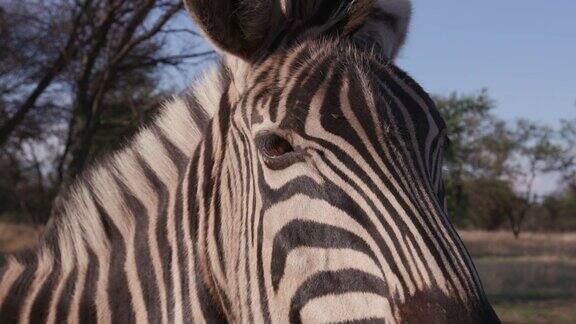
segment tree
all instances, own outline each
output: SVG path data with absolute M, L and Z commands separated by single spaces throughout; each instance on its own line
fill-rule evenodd
M 0 58 L 2 69 L 0 73 L 0 93 L 3 97 L 5 115 L 0 126 L 0 147 L 5 144 L 34 108 L 44 106 L 37 101 L 53 86 L 57 79 L 75 57 L 82 42 L 81 32 L 83 22 L 90 20 L 89 11 L 92 1 L 74 2 L 62 1 L 58 3 L 49 3 L 33 1 L 17 1 L 13 0 L 5 3 L 3 18 L 3 30 L 2 41 L 5 49 Z
M 513 128 L 508 128 L 504 122 L 499 122 L 493 133 L 485 137 L 484 141 L 486 149 L 485 156 L 492 177 L 512 184 L 516 195 L 513 208 L 502 207 L 503 213 L 508 220 L 514 236 L 518 238 L 522 230 L 523 224 L 529 211 L 538 203 L 538 197 L 535 188 L 535 182 L 537 177 L 560 169 L 561 163 L 562 150 L 554 140 L 555 133 L 553 129 L 525 120 L 518 120 Z M 510 202 L 504 201 L 503 203 L 508 206 Z
M 576 119 L 572 120 L 562 120 L 561 123 L 560 136 L 561 140 L 562 152 L 561 171 L 564 183 L 572 192 L 576 193 Z
M 486 230 L 496 230 L 502 228 L 508 220 L 503 215 L 512 215 L 520 203 L 520 200 L 509 182 L 492 177 L 480 177 L 478 178 L 469 180 L 464 183 L 464 191 L 469 203 L 473 208 L 469 208 L 469 216 L 466 220 L 465 227 L 485 229 Z
M 0 87 L 0 160 L 9 162 L 10 170 L 2 170 L 3 175 L 15 171 L 17 181 L 7 185 L 8 190 L 43 185 L 52 196 L 61 183 L 69 183 L 95 157 L 119 146 L 119 138 L 133 133 L 159 105 L 168 94 L 178 91 L 168 79 L 162 77 L 169 68 L 178 71 L 184 67 L 196 64 L 212 57 L 213 52 L 203 46 L 188 19 L 181 19 L 185 14 L 181 0 L 51 0 L 47 1 L 25 0 L 3 0 L 0 16 Z M 43 181 L 27 181 L 38 178 L 40 173 Z M 36 152 L 37 160 L 29 152 Z
M 518 237 L 522 230 L 527 216 L 540 202 L 535 185 L 537 177 L 560 169 L 569 170 L 574 161 L 573 155 L 567 153 L 574 144 L 561 146 L 557 139 L 557 134 L 553 129 L 521 119 L 512 125 L 495 117 L 491 112 L 495 103 L 484 90 L 475 95 L 463 95 L 453 94 L 448 97 L 435 97 L 436 104 L 446 121 L 451 144 L 448 150 L 445 169 L 447 173 L 446 180 L 446 189 L 449 211 L 455 223 L 460 226 L 480 227 L 486 229 L 494 229 L 508 223 L 513 234 Z M 576 138 L 571 131 L 570 127 L 564 126 L 564 138 Z
M 18 122 L 20 127 L 13 129 L 0 147 L 0 214 L 14 214 L 29 221 L 42 220 L 41 214 L 46 212 L 47 206 L 43 204 L 50 200 L 53 194 L 50 173 L 45 166 L 53 162 L 56 156 L 53 149 L 58 131 L 51 125 L 58 125 L 64 121 L 64 115 L 53 99 L 50 89 L 45 89 L 43 98 L 36 98 L 34 110 L 27 111 L 27 117 Z M 18 118 L 18 113 L 37 87 L 38 81 L 46 77 L 46 66 L 58 55 L 54 49 L 59 42 L 58 27 L 53 24 L 44 25 L 39 21 L 49 21 L 50 13 L 43 11 L 43 3 L 39 3 L 38 16 L 31 14 L 23 2 L 5 1 L 1 4 L 0 17 L 0 125 L 2 129 Z M 51 32 L 51 43 L 41 36 Z M 36 147 L 38 143 L 42 143 L 42 151 Z
M 573 191 L 571 187 L 566 187 L 564 191 L 550 195 L 544 199 L 542 205 L 547 213 L 547 217 L 542 223 L 538 224 L 538 228 L 550 231 L 576 231 L 576 191 Z
M 437 107 L 447 124 L 447 129 L 450 140 L 450 146 L 446 155 L 446 162 L 450 169 L 454 170 L 463 175 L 469 173 L 474 173 L 478 166 L 475 162 L 475 157 L 480 151 L 480 141 L 482 137 L 490 127 L 494 118 L 491 113 L 494 106 L 494 100 L 490 98 L 486 89 L 483 89 L 478 94 L 468 95 L 461 95 L 453 93 L 447 97 L 437 96 L 434 97 Z
M 450 139 L 450 144 L 446 153 L 445 165 L 447 170 L 446 183 L 446 193 L 449 213 L 456 224 L 470 223 L 468 219 L 469 213 L 469 204 L 464 185 L 467 180 L 474 177 L 479 168 L 478 161 L 478 156 L 482 152 L 481 139 L 491 125 L 493 118 L 491 111 L 494 106 L 494 102 L 489 96 L 487 90 L 482 90 L 478 94 L 468 95 L 461 95 L 454 93 L 446 97 L 435 95 L 434 100 L 447 125 L 447 132 Z
M 80 50 L 78 63 L 73 66 L 73 77 L 70 81 L 73 92 L 72 114 L 68 137 L 60 170 L 61 178 L 69 181 L 83 170 L 93 150 L 92 142 L 101 126 L 101 121 L 107 109 L 117 106 L 117 88 L 123 86 L 134 89 L 136 85 L 143 85 L 150 90 L 149 81 L 158 84 L 159 80 L 155 78 L 158 67 L 165 65 L 179 66 L 186 60 L 195 59 L 210 55 L 212 51 L 199 51 L 195 48 L 187 48 L 178 53 L 168 53 L 163 49 L 169 45 L 168 32 L 183 32 L 188 35 L 197 36 L 191 29 L 175 29 L 169 23 L 177 14 L 182 12 L 183 5 L 181 0 L 143 0 L 130 2 L 124 1 L 106 2 L 95 8 L 96 14 L 102 17 L 100 21 L 87 26 L 92 40 Z M 144 98 L 153 102 L 157 102 L 161 92 L 156 88 Z M 142 102 L 141 97 L 133 101 Z

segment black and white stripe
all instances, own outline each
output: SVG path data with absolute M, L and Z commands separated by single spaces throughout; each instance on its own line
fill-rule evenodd
M 35 251 L 0 258 L 0 323 L 112 322 L 116 323 L 325 322 L 495 322 L 499 321 L 487 301 L 470 258 L 446 215 L 440 171 L 446 135 L 444 124 L 428 95 L 409 77 L 391 63 L 390 53 L 396 53 L 405 35 L 406 1 L 324 2 L 281 1 L 280 16 L 267 22 L 282 25 L 269 42 L 266 35 L 225 36 L 217 33 L 239 26 L 226 26 L 212 10 L 246 10 L 223 0 L 210 2 L 195 0 L 187 3 L 200 27 L 226 54 L 219 68 L 211 70 L 189 93 L 169 103 L 155 123 L 142 130 L 131 145 L 85 173 L 70 189 L 59 217 L 53 220 L 40 247 Z M 379 28 L 388 28 L 378 41 L 399 40 L 386 51 L 381 43 L 370 51 L 365 44 Z M 338 13 L 327 17 L 315 13 L 315 7 Z M 250 28 L 265 33 L 256 20 Z M 395 21 L 379 25 L 387 17 L 397 17 Z M 361 28 L 364 20 L 370 21 L 370 28 Z M 378 14 L 365 13 L 372 7 Z

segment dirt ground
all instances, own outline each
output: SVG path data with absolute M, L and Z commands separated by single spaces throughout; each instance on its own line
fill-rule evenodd
M 485 232 L 462 232 L 460 233 L 473 257 L 489 298 L 495 307 L 503 322 L 508 323 L 576 323 L 576 233 L 559 234 L 551 233 L 526 233 L 517 240 L 508 232 L 489 233 Z

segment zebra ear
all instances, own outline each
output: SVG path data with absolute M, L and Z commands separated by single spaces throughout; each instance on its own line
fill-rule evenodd
M 411 17 L 411 13 L 412 9 L 411 0 L 374 0 L 368 14 L 363 17 L 364 20 L 359 29 L 355 32 L 353 36 L 359 43 L 380 49 L 386 57 L 392 60 L 396 57 L 406 38 Z
M 383 55 L 390 59 L 394 59 L 402 46 L 406 37 L 407 31 L 411 16 L 411 0 L 281 0 L 282 7 L 289 21 L 305 21 L 310 32 L 319 34 L 334 33 L 353 38 L 356 42 L 370 48 L 375 48 L 381 51 Z
M 395 58 L 405 39 L 411 14 L 411 0 L 184 0 L 187 8 L 196 24 L 213 44 L 221 50 L 246 60 L 254 58 L 266 45 L 270 39 L 282 26 L 302 22 L 320 34 L 336 29 L 354 38 L 358 43 L 381 50 L 384 55 L 391 59 Z
M 277 20 L 281 18 L 278 1 L 272 0 L 184 0 L 187 9 L 196 24 L 215 47 L 225 52 L 247 60 L 255 56 L 270 33 L 270 27 L 278 24 Z

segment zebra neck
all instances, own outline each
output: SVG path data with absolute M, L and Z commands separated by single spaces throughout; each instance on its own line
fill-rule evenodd
M 199 251 L 203 249 L 198 235 L 201 216 L 194 197 L 201 186 L 190 186 L 198 167 L 198 144 L 212 115 L 199 101 L 208 101 L 191 95 L 185 99 L 176 99 L 168 103 L 156 122 L 139 132 L 131 144 L 83 174 L 64 197 L 58 216 L 52 220 L 41 246 L 34 252 L 0 258 L 0 320 L 8 322 L 97 322 L 161 322 L 183 322 L 191 317 L 196 321 L 223 320 L 222 313 L 217 309 L 212 288 L 205 284 L 211 281 L 201 267 L 202 258 Z
M 93 291 L 94 281 L 86 278 L 95 278 L 98 267 L 79 260 L 63 263 L 59 250 L 43 246 L 37 251 L 31 251 L 3 257 L 0 269 L 0 318 L 3 323 L 38 323 L 42 322 L 53 323 L 59 323 L 69 321 L 69 319 L 88 320 L 95 319 L 95 313 L 91 309 L 90 302 L 85 291 Z M 79 315 L 77 317 L 70 317 L 71 313 Z M 79 317 L 81 310 L 85 316 Z
M 195 321 L 224 321 L 210 276 L 206 268 L 204 231 L 200 230 L 208 221 L 199 204 L 212 194 L 206 194 L 210 177 L 202 166 L 213 164 L 201 158 L 198 149 L 190 162 L 185 164 L 182 156 L 173 156 L 173 178 L 162 178 L 150 167 L 140 165 L 148 183 L 140 179 L 141 189 L 149 186 L 145 196 L 107 170 L 95 171 L 99 179 L 106 180 L 108 187 L 104 194 L 96 182 L 74 189 L 83 198 L 82 203 L 89 214 L 78 215 L 66 214 L 55 220 L 48 232 L 41 247 L 36 251 L 7 257 L 0 266 L 0 318 L 9 322 L 108 322 L 112 320 L 120 322 L 184 322 L 192 317 Z M 175 184 L 170 184 L 169 179 L 175 180 Z

